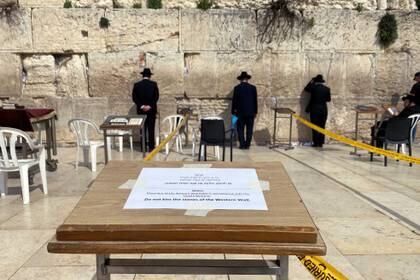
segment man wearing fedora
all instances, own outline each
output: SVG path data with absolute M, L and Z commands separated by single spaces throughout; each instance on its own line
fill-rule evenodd
M 132 94 L 132 98 L 137 107 L 137 114 L 144 114 L 147 116 L 145 124 L 145 129 L 147 132 L 148 138 L 148 144 L 149 152 L 155 148 L 155 123 L 157 111 L 157 104 L 159 97 L 159 91 L 158 86 L 156 82 L 149 80 L 153 74 L 149 68 L 145 68 L 141 73 L 143 77 L 142 80 L 134 84 Z
M 308 105 L 305 111 L 310 114 L 310 119 L 312 123 L 324 129 L 327 119 L 328 115 L 328 111 L 327 102 L 330 102 L 331 100 L 330 88 L 324 85 L 325 81 L 322 75 L 319 74 L 311 80 L 305 88 L 306 92 L 310 93 L 310 100 Z M 318 147 L 322 148 L 325 141 L 325 135 L 312 129 L 313 147 Z
M 257 90 L 255 86 L 247 82 L 252 78 L 247 72 L 243 72 L 237 78 L 240 82 L 234 89 L 232 104 L 232 114 L 238 117 L 237 126 L 238 136 L 240 144 L 240 149 L 249 149 L 251 142 L 253 133 L 254 119 L 256 116 L 258 111 Z M 245 136 L 245 126 L 246 128 L 246 139 Z

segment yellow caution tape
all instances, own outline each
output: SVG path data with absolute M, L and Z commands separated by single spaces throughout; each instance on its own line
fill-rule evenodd
M 331 265 L 320 257 L 314 256 L 296 256 L 300 261 L 311 274 L 315 279 L 336 280 L 347 280 L 349 279 Z
M 157 147 L 144 158 L 144 161 L 148 161 L 152 160 L 154 156 L 156 156 L 159 152 L 168 142 L 172 140 L 172 139 L 186 123 L 189 117 L 189 115 L 188 113 L 184 115 L 183 121 L 179 123 L 175 130 L 170 133 Z
M 298 121 L 314 130 L 340 142 L 368 151 L 372 153 L 378 154 L 398 160 L 406 161 L 407 162 L 416 164 L 420 164 L 420 158 L 411 157 L 404 154 L 402 154 L 392 151 L 386 150 L 369 145 L 361 142 L 355 141 L 351 139 L 337 134 L 317 126 L 296 114 L 292 114 Z

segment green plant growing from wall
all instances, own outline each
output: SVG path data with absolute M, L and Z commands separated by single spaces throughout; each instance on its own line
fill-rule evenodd
M 142 7 L 142 6 L 141 2 L 137 2 L 132 4 L 134 5 L 132 7 L 135 9 L 141 9 Z
M 212 0 L 198 0 L 197 3 L 197 8 L 202 10 L 206 10 L 211 9 L 214 5 L 214 1 Z
M 72 2 L 69 0 L 65 0 L 63 7 L 66 8 L 72 8 Z
M 123 5 L 117 1 L 115 0 L 113 0 L 113 8 L 119 9 L 117 8 L 123 8 Z
M 377 34 L 379 44 L 383 47 L 386 48 L 388 47 L 396 41 L 398 37 L 398 28 L 396 19 L 394 15 L 387 13 L 381 19 L 378 25 L 378 29 Z
M 105 17 L 101 17 L 99 22 L 100 28 L 107 29 L 110 25 L 110 23 L 109 19 Z
M 154 9 L 161 9 L 162 7 L 162 1 L 160 0 L 147 0 L 147 8 Z
M 420 0 L 416 0 L 416 4 L 419 11 L 420 9 Z
M 362 3 L 358 3 L 356 6 L 356 11 L 360 12 L 359 13 L 363 11 L 364 9 L 363 4 Z

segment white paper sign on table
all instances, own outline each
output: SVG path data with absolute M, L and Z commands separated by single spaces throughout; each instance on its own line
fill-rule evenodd
M 124 209 L 217 209 L 240 210 L 267 210 L 266 203 L 259 182 L 257 174 L 255 169 L 201 168 L 143 168 L 125 204 Z

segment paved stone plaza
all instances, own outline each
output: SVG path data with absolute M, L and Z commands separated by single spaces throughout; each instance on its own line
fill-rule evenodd
M 334 144 L 325 147 L 322 151 L 307 147 L 298 147 L 293 150 L 270 150 L 265 147 L 252 147 L 250 151 L 234 150 L 235 161 L 279 161 L 284 165 L 320 231 L 327 245 L 328 251 L 326 259 L 350 279 L 419 279 L 420 271 L 420 191 L 419 176 L 420 166 L 409 167 L 407 163 L 390 160 L 388 168 L 383 166 L 382 158 L 376 156 L 374 162 L 369 162 L 366 151 L 360 158 L 349 155 L 350 147 Z M 0 202 L 0 279 L 90 279 L 95 279 L 95 257 L 91 255 L 54 255 L 47 253 L 46 244 L 54 236 L 55 230 L 64 220 L 103 167 L 102 162 L 98 167 L 98 173 L 94 174 L 86 167 L 82 166 L 76 171 L 74 167 L 75 148 L 60 148 L 58 157 L 60 162 L 58 170 L 54 173 L 48 173 L 49 196 L 44 196 L 39 188 L 31 190 L 31 203 L 23 206 L 20 194 L 19 180 L 9 179 L 9 195 Z M 270 279 L 270 276 L 172 276 L 164 276 L 120 275 L 111 279 L 257 279 Z M 313 278 L 298 262 L 296 258 L 291 257 L 290 279 L 308 280 Z M 113 160 L 141 160 L 141 153 L 137 152 L 131 153 L 126 147 L 123 154 L 113 150 Z M 192 161 L 191 155 L 185 149 L 184 154 L 171 153 L 166 160 Z M 262 258 L 265 256 L 217 255 L 202 255 L 203 258 Z M 416 145 L 414 154 L 420 155 L 420 146 Z M 103 150 L 99 151 L 99 161 L 103 162 Z M 35 178 L 35 186 L 40 182 L 39 174 Z M 137 258 L 148 258 L 153 257 L 148 254 Z M 165 160 L 161 153 L 156 160 Z M 177 255 L 184 258 L 192 256 Z

